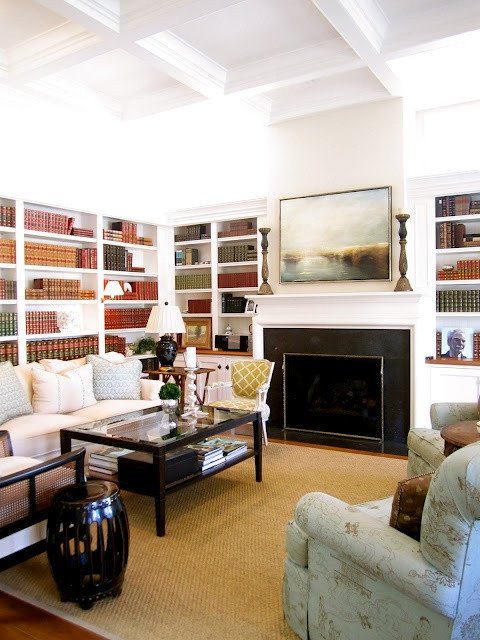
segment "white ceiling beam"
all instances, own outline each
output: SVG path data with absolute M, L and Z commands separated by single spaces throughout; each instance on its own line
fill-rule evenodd
M 177 86 L 137 96 L 124 102 L 122 106 L 122 120 L 128 120 L 146 116 L 197 103 L 206 99 L 205 97 L 183 85 L 177 85 Z
M 169 32 L 164 32 L 153 36 L 151 36 L 137 42 L 137 52 L 142 49 L 150 54 L 148 59 L 156 64 L 171 77 L 207 97 L 217 97 L 224 94 L 224 90 L 226 79 L 226 70 L 212 60 Z
M 85 28 L 94 32 L 99 35 L 106 36 L 111 33 L 118 33 L 120 29 L 120 0 L 36 0 L 37 3 Z
M 391 95 L 402 95 L 402 89 L 401 82 L 388 66 L 380 53 L 384 37 L 388 27 L 386 20 L 382 20 L 382 12 L 374 0 L 310 0 L 364 62 Z

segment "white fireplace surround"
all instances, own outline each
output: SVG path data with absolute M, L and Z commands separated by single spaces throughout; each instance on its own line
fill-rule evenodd
M 264 357 L 264 340 L 263 333 L 265 328 L 345 328 L 406 329 L 410 331 L 411 352 L 410 356 L 411 376 L 411 425 L 428 424 L 426 410 L 429 404 L 426 400 L 428 391 L 425 357 L 434 354 L 435 327 L 431 320 L 434 315 L 431 308 L 432 302 L 428 295 L 421 292 L 362 292 L 357 293 L 283 294 L 247 296 L 257 302 L 257 311 L 252 323 L 253 357 L 260 358 Z

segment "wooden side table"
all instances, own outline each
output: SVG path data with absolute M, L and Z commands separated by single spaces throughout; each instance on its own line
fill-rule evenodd
M 181 389 L 181 397 L 180 402 L 184 404 L 185 398 L 185 385 L 187 374 L 187 370 L 182 367 L 166 367 L 164 368 L 160 368 L 156 370 L 147 370 L 143 373 L 147 373 L 150 379 L 160 380 L 166 382 L 172 377 L 174 381 Z M 205 384 L 205 388 L 208 384 L 209 376 L 216 369 L 204 368 L 197 368 L 195 371 L 196 377 L 200 374 L 206 374 Z M 200 398 L 197 393 L 197 398 L 200 403 L 203 404 L 203 398 Z
M 441 437 L 445 440 L 444 451 L 445 456 L 447 456 L 459 449 L 467 445 L 480 440 L 480 434 L 477 430 L 477 421 L 462 421 L 443 427 L 440 432 Z

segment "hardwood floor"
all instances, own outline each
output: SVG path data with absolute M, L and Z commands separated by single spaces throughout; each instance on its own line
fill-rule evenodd
M 96 634 L 36 607 L 3 592 L 0 592 L 0 636 L 2 640 L 102 640 L 102 636 Z
M 16 598 L 0 591 L 0 640 L 103 640 L 103 637 L 96 634 Z M 337 447 L 331 447 L 310 443 L 290 442 L 275 438 L 269 438 L 270 441 L 301 446 L 315 447 L 347 451 L 353 450 Z M 355 450 L 354 453 L 369 455 L 378 455 L 388 457 L 402 458 L 406 456 L 392 454 L 376 453 Z

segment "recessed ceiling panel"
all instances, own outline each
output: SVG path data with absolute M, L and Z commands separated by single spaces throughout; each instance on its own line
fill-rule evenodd
M 178 85 L 176 81 L 152 65 L 121 49 L 116 49 L 102 55 L 92 58 L 74 66 L 60 74 L 63 80 L 70 81 L 88 88 L 93 91 L 105 94 L 112 98 L 122 101 L 140 95 L 158 91 Z
M 246 0 L 234 5 L 189 22 L 172 30 L 174 34 L 224 67 L 230 69 L 283 53 L 309 46 L 339 36 L 310 0 Z
M 36 36 L 67 22 L 67 20 L 42 6 L 31 0 L 0 0 L 0 49 L 7 49 L 24 42 Z

